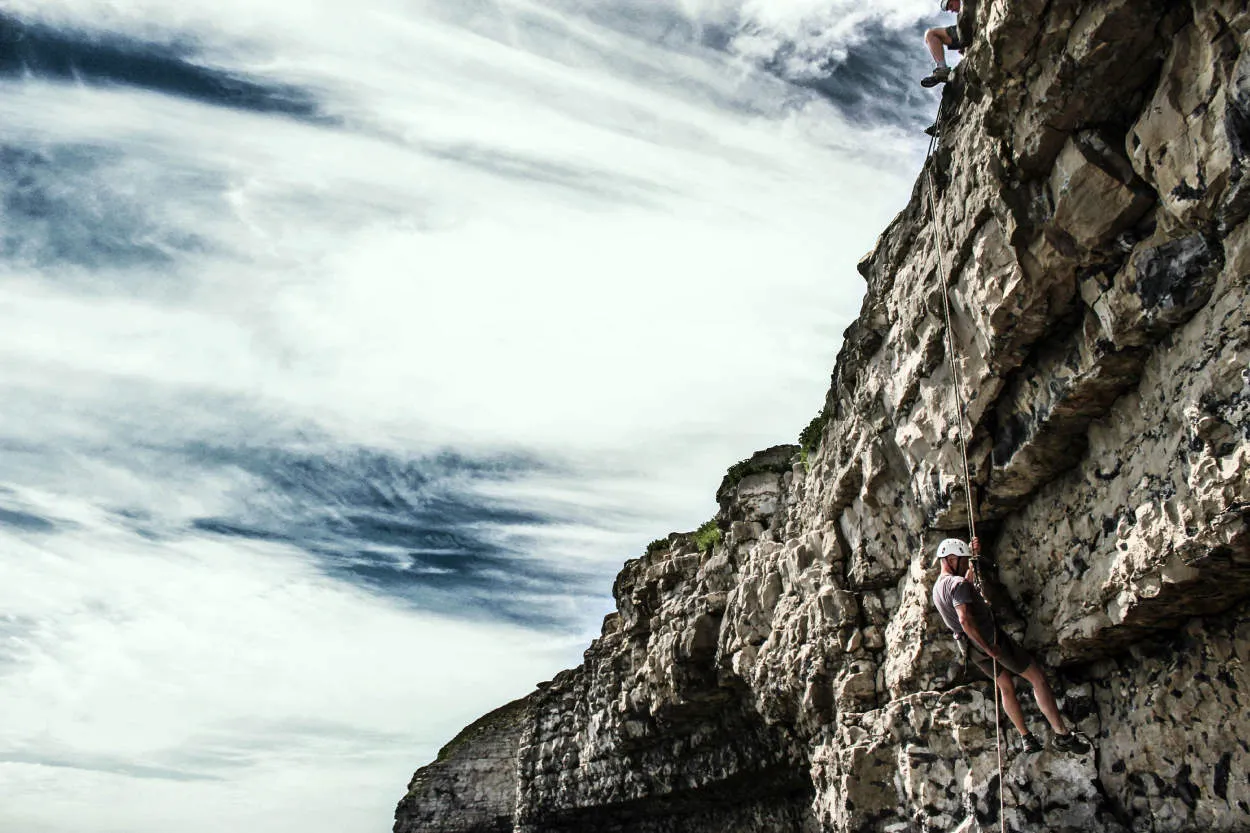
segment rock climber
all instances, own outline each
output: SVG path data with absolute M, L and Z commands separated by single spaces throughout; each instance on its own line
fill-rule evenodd
M 971 658 L 990 680 L 994 679 L 994 659 L 998 665 L 997 685 L 1004 709 L 1021 736 L 1024 752 L 1038 752 L 1043 748 L 1039 739 L 1029 731 L 1015 691 L 1013 675 L 1022 677 L 1032 685 L 1036 701 L 1054 732 L 1052 746 L 1059 751 L 1081 754 L 1091 749 L 1085 740 L 1070 731 L 1058 709 L 1053 693 L 1039 664 L 1000 628 L 996 624 L 988 604 L 975 585 L 972 561 L 980 552 L 979 540 L 974 537 L 969 545 L 958 539 L 946 539 L 937 547 L 937 559 L 942 571 L 932 591 L 932 600 L 945 624 L 949 627 L 965 660 Z
M 946 61 L 945 50 L 950 49 L 962 53 L 966 45 L 960 40 L 958 24 L 953 26 L 930 28 L 925 32 L 925 41 L 936 66 L 930 75 L 921 80 L 921 85 L 927 88 L 949 81 L 951 70 Z M 942 11 L 956 12 L 960 11 L 963 0 L 939 0 Z

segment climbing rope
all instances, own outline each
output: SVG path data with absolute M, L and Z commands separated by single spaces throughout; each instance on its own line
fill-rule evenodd
M 926 172 L 933 238 L 937 261 L 944 315 L 948 358 L 952 373 L 952 398 L 957 426 L 968 515 L 970 541 L 976 539 L 976 525 L 964 422 L 966 401 L 956 357 L 956 351 L 950 306 L 947 275 L 944 262 L 933 175 L 933 154 L 941 133 L 945 104 L 944 100 L 939 107 L 924 166 Z M 1005 785 L 1002 749 L 1000 705 L 1001 693 L 998 682 L 999 670 L 997 658 L 991 656 L 993 672 L 997 763 L 999 778 L 999 811 L 1000 833 L 1006 833 L 1005 810 Z M 985 596 L 978 555 L 972 559 L 976 588 Z
M 953 378 L 952 397 L 954 404 L 962 463 L 965 492 L 968 508 L 969 539 L 976 537 L 976 526 L 964 423 L 964 400 L 961 377 L 955 358 L 956 353 L 947 285 L 947 275 L 942 253 L 943 249 L 937 219 L 937 210 L 931 160 L 940 134 L 944 107 L 940 106 L 935 126 L 934 135 L 930 140 L 925 166 L 931 215 L 945 320 L 948 351 Z M 976 575 L 980 581 L 979 569 Z

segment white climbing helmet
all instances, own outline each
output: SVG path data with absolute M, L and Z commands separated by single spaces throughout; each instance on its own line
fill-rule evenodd
M 950 556 L 965 557 L 972 558 L 972 553 L 967 543 L 959 539 L 949 538 L 942 541 L 938 546 L 936 555 L 935 564 L 940 564 L 943 559 Z

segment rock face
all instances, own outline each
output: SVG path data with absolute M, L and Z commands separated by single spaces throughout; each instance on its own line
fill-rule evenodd
M 860 265 L 868 293 L 837 360 L 815 449 L 773 448 L 735 467 L 717 494 L 722 541 L 705 549 L 681 534 L 626 565 L 614 587 L 617 606 L 579 668 L 563 673 L 439 762 L 419 771 L 397 813 L 396 833 L 468 831 L 880 831 L 1123 831 L 1165 833 L 1250 830 L 1250 507 L 1250 11 L 1241 0 L 983 0 L 974 18 L 979 35 L 945 93 L 943 136 L 928 167 L 935 183 L 936 223 L 923 175 L 910 202 Z M 1007 629 L 1048 666 L 1065 714 L 1096 743 L 1091 756 L 1024 755 L 1005 720 L 1004 773 L 998 777 L 992 689 L 964 673 L 929 602 L 931 554 L 940 538 L 966 532 L 971 501 Z M 958 441 L 960 410 L 969 439 L 970 493 L 964 488 Z M 954 351 L 948 350 L 941 292 L 951 299 Z M 1035 732 L 1048 734 L 1027 690 L 1021 697 Z M 963 399 L 951 397 L 957 370 Z
M 394 833 L 421 833 L 430 829 L 451 833 L 511 833 L 517 792 L 516 769 L 519 739 L 530 716 L 530 697 L 515 701 L 488 714 L 466 728 L 440 751 L 436 762 L 418 771 L 410 784 L 408 793 L 397 809 Z

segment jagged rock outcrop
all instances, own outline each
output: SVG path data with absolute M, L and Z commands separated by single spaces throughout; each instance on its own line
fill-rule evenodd
M 735 468 L 717 493 L 722 541 L 676 535 L 624 568 L 614 588 L 618 608 L 579 666 L 524 700 L 487 755 L 464 745 L 458 777 L 478 765 L 488 798 L 446 800 L 447 761 L 420 771 L 397 813 L 396 831 L 913 831 L 998 830 L 1001 793 L 1008 830 L 1173 832 L 1250 830 L 1250 724 L 1245 715 L 1250 689 L 1250 354 L 1250 11 L 1241 0 L 982 1 L 976 15 L 977 38 L 945 93 L 943 137 L 928 165 L 936 185 L 934 219 L 922 175 L 910 202 L 858 267 L 868 283 L 864 306 L 837 359 L 815 450 L 771 449 Z M 927 599 L 935 576 L 927 563 L 936 541 L 966 527 L 970 496 L 1001 592 L 1002 618 L 1025 646 L 1048 663 L 1065 712 L 1097 745 L 1091 756 L 1022 755 L 1011 742 L 999 780 L 990 688 L 964 674 Z M 963 488 L 958 440 L 960 411 L 969 435 L 970 494 Z M 952 306 L 953 353 L 944 341 L 943 280 Z M 954 369 L 963 381 L 963 402 L 952 398 Z
M 520 738 L 531 715 L 532 695 L 503 706 L 475 721 L 440 750 L 437 760 L 417 772 L 409 785 L 408 793 L 397 809 L 394 833 L 421 833 L 428 830 L 438 830 L 450 833 L 508 833 L 512 830 L 517 792 L 516 771 Z

